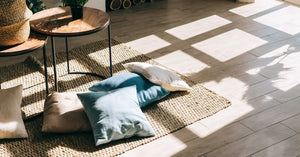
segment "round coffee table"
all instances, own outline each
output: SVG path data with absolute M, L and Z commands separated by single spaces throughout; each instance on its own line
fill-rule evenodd
M 45 47 L 47 39 L 47 36 L 31 32 L 28 40 L 21 44 L 16 45 L 7 47 L 0 47 L 0 57 L 9 57 L 22 55 L 27 54 L 36 50 L 42 47 L 43 47 L 43 52 L 44 66 L 45 72 L 44 77 L 45 75 L 46 92 L 47 94 L 49 93 L 48 86 L 47 64 L 46 55 L 46 49 Z M 0 83 L 0 90 L 1 88 L 1 81 Z
M 94 33 L 102 30 L 107 28 L 108 32 L 108 38 L 110 69 L 110 76 L 112 76 L 112 63 L 111 50 L 110 27 L 110 18 L 107 13 L 97 9 L 86 7 L 84 7 L 83 15 L 83 19 L 74 20 L 73 22 L 72 18 L 71 11 L 70 7 L 55 7 L 57 8 L 52 8 L 41 11 L 35 14 L 31 17 L 31 21 L 30 25 L 32 30 L 33 30 L 51 37 L 54 74 L 55 86 L 55 90 L 58 91 L 57 81 L 57 77 L 55 55 L 55 46 L 54 37 L 65 37 L 65 38 L 67 65 L 68 74 L 87 74 L 103 78 L 107 78 L 103 76 L 95 73 L 85 72 L 70 72 L 69 59 L 68 41 L 68 37 L 82 36 Z

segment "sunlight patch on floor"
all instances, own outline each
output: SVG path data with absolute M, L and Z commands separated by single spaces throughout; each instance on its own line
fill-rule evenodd
M 69 148 L 67 144 L 68 143 L 64 143 L 64 145 L 57 144 L 55 147 L 51 148 L 52 147 L 48 148 L 48 150 L 44 152 L 40 152 L 40 153 L 45 155 L 46 156 L 53 156 L 54 153 L 56 156 L 64 156 L 66 155 L 65 152 L 68 152 L 69 149 L 73 149 L 71 148 Z M 70 155 L 73 156 L 75 156 L 75 154 Z M 64 150 L 65 151 L 60 151 L 60 150 Z M 78 149 L 77 151 L 79 151 Z
M 158 141 L 158 145 L 159 144 L 161 148 L 160 149 L 161 151 L 159 152 L 164 152 L 158 155 L 168 156 L 172 156 L 184 150 L 188 147 L 183 141 L 176 136 L 172 135 L 174 134 L 170 134 L 169 133 L 168 137 L 169 138 L 161 139 L 166 141 Z M 155 149 L 157 149 L 157 145 L 156 144 Z M 151 157 L 154 155 L 150 155 L 149 153 L 149 157 L 151 156 Z M 150 152 L 152 152 L 151 149 Z M 171 145 L 169 144 L 172 143 Z M 145 156 L 147 156 L 146 154 Z
M 266 41 L 246 32 L 243 31 L 239 29 L 234 29 L 224 33 L 200 42 L 192 45 L 195 48 L 220 61 L 225 62 L 238 56 L 248 51 L 263 45 L 267 43 L 267 41 Z
M 95 84 L 99 82 L 99 80 L 92 80 L 94 81 L 83 83 L 85 84 L 80 84 L 80 85 L 73 88 L 67 89 L 66 92 L 78 92 L 78 89 L 83 89 L 83 90 L 79 92 L 85 92 L 89 91 L 88 88 L 85 87 L 90 87 Z M 70 81 L 72 81 L 71 79 Z
M 210 129 L 204 125 L 202 124 L 198 121 L 199 122 L 196 122 L 192 124 L 185 127 L 187 130 L 188 128 L 188 131 L 193 133 L 194 134 L 198 136 L 196 137 L 204 138 L 210 135 L 216 131 L 218 130 L 214 130 Z
M 1 153 L 6 155 L 7 156 L 13 156 L 17 153 L 11 151 L 11 148 L 8 147 L 3 144 L 0 146 L 1 152 Z
M 45 86 L 44 82 L 45 82 L 44 74 L 37 71 L 38 72 L 33 72 L 29 74 L 23 75 L 7 81 L 1 82 L 1 87 L 4 89 L 16 86 L 22 84 L 23 84 L 23 88 L 25 91 L 25 89 L 30 87 L 30 88 L 34 86 L 41 85 Z M 36 80 L 32 81 L 34 77 L 35 79 Z M 36 91 L 32 92 L 35 93 Z
M 284 53 L 287 52 L 289 49 L 290 45 L 286 44 L 286 45 L 280 47 L 262 56 L 258 57 L 258 59 L 263 59 L 273 58 L 275 59 L 271 59 L 273 60 L 265 66 L 271 66 L 275 65 L 279 63 L 287 57 L 287 54 Z
M 263 55 L 257 58 L 260 59 L 264 59 L 274 57 L 279 57 L 283 55 L 287 52 L 289 51 L 290 45 L 288 44 L 286 44 L 274 50 Z
M 292 35 L 294 35 L 300 32 L 300 8 L 295 6 L 289 6 L 281 9 L 262 16 L 255 19 L 253 20 L 255 21 L 268 26 L 276 29 L 289 34 Z
M 239 118 L 244 116 L 254 110 L 250 103 L 249 105 L 247 102 L 236 100 L 231 99 L 230 102 L 231 100 L 232 105 L 229 107 L 225 109 L 217 113 L 219 114 L 215 114 L 207 118 L 200 120 L 199 122 L 209 128 L 211 133 L 209 134 L 211 134 L 218 131 L 239 119 Z M 208 133 L 207 137 L 209 135 Z
M 78 71 L 78 69 L 85 70 L 83 71 L 89 72 L 92 70 L 90 69 L 84 65 L 80 63 L 81 62 L 76 59 L 71 59 L 73 60 L 69 60 L 70 71 L 72 72 L 73 71 Z M 67 73 L 67 62 L 64 62 L 56 65 L 57 67 L 57 71 L 60 71 L 61 76 L 62 75 Z
M 248 91 L 249 85 L 242 81 L 237 78 L 229 76 L 230 77 L 226 77 L 217 82 L 217 81 L 212 80 L 202 84 L 205 87 L 228 99 L 233 98 L 235 98 L 239 100 L 242 100 L 246 92 Z
M 185 40 L 190 38 L 204 33 L 210 31 L 228 24 L 232 23 L 232 22 L 228 20 L 216 15 L 212 15 L 212 16 L 207 17 L 193 22 L 176 27 L 165 31 L 166 32 L 182 40 Z
M 74 83 L 79 81 L 78 79 L 79 75 L 78 77 L 79 74 L 68 74 L 67 71 L 67 66 L 66 62 L 62 62 L 64 63 L 57 64 L 57 67 L 58 81 L 62 80 L 70 82 L 74 82 Z M 81 64 L 81 63 L 74 59 L 73 59 L 69 61 L 70 65 L 70 71 L 73 72 L 92 72 L 97 73 L 97 69 L 90 69 L 87 67 Z M 73 88 L 68 89 L 66 90 L 71 92 L 74 91 L 78 91 L 78 89 L 85 89 L 86 86 L 90 86 L 94 84 L 95 83 L 99 82 L 98 80 L 94 80 L 90 82 L 81 82 L 82 84 Z M 99 74 L 102 75 L 104 74 Z M 84 76 L 86 75 L 81 75 Z M 86 91 L 88 90 L 87 88 Z
M 28 88 L 27 84 L 28 86 L 27 82 L 25 83 L 23 83 L 23 92 L 22 96 L 25 97 L 29 97 L 36 94 L 37 93 L 41 92 L 41 93 L 46 90 L 45 79 L 43 82 L 36 84 L 35 84 L 29 88 Z M 52 84 L 48 82 L 48 87 L 51 88 L 52 86 Z M 31 82 L 33 82 L 35 81 L 32 81 L 32 77 L 31 80 Z
M 231 12 L 239 15 L 244 17 L 248 17 L 264 11 L 270 9 L 284 3 L 274 0 L 256 0 L 255 3 L 253 3 L 245 5 L 229 10 Z
M 282 66 L 279 64 L 281 64 L 280 62 L 287 56 L 286 52 L 288 52 L 290 48 L 290 46 L 290 45 L 288 44 L 284 45 L 263 55 L 257 58 L 266 64 L 258 65 L 252 69 L 246 70 L 247 75 L 248 74 L 253 75 L 260 73 L 261 73 L 266 76 L 270 77 L 274 77 L 275 74 L 276 76 L 280 71 L 284 70 Z M 282 68 L 282 69 L 280 68 L 281 66 Z M 273 69 L 276 68 L 278 69 Z M 265 59 L 265 63 L 264 61 Z M 271 76 L 272 74 L 273 76 Z
M 105 48 L 94 52 L 92 52 L 87 55 L 91 61 L 92 61 L 98 65 L 100 65 L 104 67 L 109 67 L 109 57 L 106 58 L 101 55 L 98 55 L 102 53 L 107 53 L 108 55 L 109 49 L 110 48 Z M 117 46 L 112 46 L 111 49 L 112 49 L 112 53 L 113 53 L 113 51 L 117 48 L 114 48 L 120 45 L 115 45 Z M 112 54 L 112 61 L 114 59 Z
M 288 91 L 293 88 L 299 85 L 300 83 L 300 79 L 299 81 L 300 75 L 300 65 L 299 61 L 300 57 L 300 52 L 296 53 L 294 53 L 289 55 L 280 62 L 281 65 L 284 70 L 278 71 L 277 77 L 273 79 L 272 80 L 273 86 L 281 90 L 282 91 Z
M 145 157 L 162 156 L 172 156 L 184 150 L 188 147 L 182 140 L 180 137 L 180 140 L 177 136 L 181 136 L 177 134 L 178 135 L 174 135 L 178 132 L 174 132 L 176 133 L 172 133 L 165 136 L 157 139 L 149 143 L 147 143 L 143 146 L 145 147 L 138 147 L 133 150 L 135 151 L 128 151 L 124 154 L 122 154 L 118 157 L 128 156 L 130 157 L 139 156 Z M 181 138 L 186 138 L 186 136 L 182 135 L 185 136 Z M 143 154 L 141 155 L 136 155 L 138 154 Z
M 210 66 L 191 56 L 183 51 L 179 50 L 178 50 L 165 55 L 160 57 L 154 60 L 161 64 L 170 68 L 173 70 L 174 70 L 183 75 L 189 76 L 190 75 L 194 73 L 197 73 L 206 68 L 209 68 Z
M 298 74 L 294 75 L 296 74 L 290 74 L 292 75 L 287 75 L 272 79 L 271 82 L 272 80 L 272 86 L 276 87 L 278 89 L 283 92 L 286 92 L 299 85 L 300 83 L 299 79 L 300 75 Z M 294 73 L 293 71 L 292 73 Z
M 160 49 L 168 46 L 171 45 L 170 43 L 162 39 L 155 35 L 150 35 L 145 37 L 126 43 L 125 44 L 125 45 L 134 49 L 144 54 L 146 54 Z
M 78 75 L 80 74 L 68 74 L 67 71 L 67 66 L 66 62 L 62 62 L 64 63 L 57 64 L 57 67 L 58 81 L 61 80 L 65 80 L 69 82 L 79 81 L 78 80 Z M 81 63 L 74 59 L 73 59 L 69 61 L 70 65 L 70 71 L 73 72 L 92 72 L 97 73 L 97 69 L 90 69 L 87 67 L 81 64 Z M 94 80 L 91 82 L 84 82 L 86 83 L 81 85 L 73 88 L 68 89 L 67 91 L 76 91 L 76 89 L 86 89 L 83 87 L 90 86 L 95 83 L 99 82 L 98 80 Z M 104 74 L 99 74 L 102 75 Z M 84 76 L 86 75 L 81 75 Z
M 287 91 L 291 89 L 300 84 L 300 80 L 298 79 L 300 76 L 300 61 L 299 63 L 300 57 L 300 52 L 293 51 L 289 50 L 294 48 L 288 44 L 286 44 L 259 57 L 258 58 L 259 61 L 265 64 L 258 64 L 254 67 L 244 71 L 248 74 L 254 75 L 259 73 L 264 76 L 268 78 L 272 78 L 271 81 L 271 85 L 276 88 L 282 91 Z
M 25 104 L 27 105 L 22 106 L 22 110 L 26 111 L 30 111 L 33 107 L 42 107 L 43 109 L 43 106 L 36 106 L 36 104 L 44 104 L 44 100 L 40 100 L 38 101 L 34 101 L 36 102 Z M 31 116 L 29 113 L 28 115 L 26 114 L 25 114 L 27 118 L 27 116 Z M 23 98 L 26 97 L 23 93 Z M 38 92 L 37 90 L 36 92 Z

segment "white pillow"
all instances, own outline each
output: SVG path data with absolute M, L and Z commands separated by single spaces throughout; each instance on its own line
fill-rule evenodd
M 132 63 L 127 63 L 123 65 L 125 68 L 131 72 L 133 72 L 138 73 L 142 75 L 146 78 L 151 82 L 157 84 L 161 86 L 168 91 L 187 91 L 191 90 L 191 87 L 184 81 L 176 75 L 170 71 L 163 67 L 146 63 L 138 62 L 130 62 Z
M 23 88 L 21 84 L 18 86 L 7 89 L 4 89 L 0 90 L 0 139 L 13 138 L 24 138 L 28 137 L 22 117 L 21 109 L 22 97 L 22 92 Z

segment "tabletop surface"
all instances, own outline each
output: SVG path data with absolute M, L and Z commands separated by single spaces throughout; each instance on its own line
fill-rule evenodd
M 47 39 L 47 36 L 39 34 L 38 34 L 31 32 L 28 40 L 21 44 L 16 45 L 7 47 L 0 47 L 0 57 L 7 56 L 14 56 L 23 54 L 31 52 L 43 46 L 45 43 Z
M 84 7 L 83 17 L 84 18 L 72 21 L 71 11 L 70 7 L 55 7 L 57 8 L 52 8 L 44 10 L 34 14 L 31 18 L 30 26 L 34 31 L 51 36 L 72 36 L 83 35 L 99 31 L 105 28 L 109 25 L 110 21 L 110 17 L 107 13 L 97 9 L 86 7 Z

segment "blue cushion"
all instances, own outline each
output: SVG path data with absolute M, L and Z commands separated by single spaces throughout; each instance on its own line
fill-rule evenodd
M 104 80 L 98 83 L 97 83 L 88 89 L 91 91 L 109 91 L 114 89 L 136 85 L 137 94 L 140 107 L 144 107 L 155 101 L 159 100 L 163 98 L 169 94 L 170 92 L 166 90 L 160 86 L 152 83 L 142 76 L 135 73 L 125 73 L 123 74 L 119 74 Z
M 94 92 L 77 94 L 83 105 L 86 113 L 91 124 L 95 140 L 96 146 L 120 139 L 127 138 L 134 136 L 146 137 L 156 135 L 153 129 L 138 105 L 137 95 L 135 86 L 131 86 L 110 91 Z

